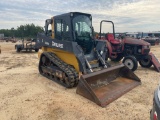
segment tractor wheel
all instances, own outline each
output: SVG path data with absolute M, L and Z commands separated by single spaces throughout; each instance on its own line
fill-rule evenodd
M 38 52 L 39 50 L 40 49 L 35 49 L 35 52 Z
M 17 47 L 16 46 L 16 51 L 19 52 L 21 51 L 21 49 Z
M 148 68 L 152 66 L 152 62 L 149 56 L 147 56 L 147 57 L 139 61 L 139 64 L 143 67 Z
M 130 70 L 134 71 L 138 68 L 138 64 L 136 58 L 133 56 L 128 56 L 124 58 L 123 61 L 124 65 L 126 65 Z
M 115 58 L 110 58 L 112 62 L 113 61 L 114 61 L 118 62 L 122 60 L 123 56 L 119 55 Z

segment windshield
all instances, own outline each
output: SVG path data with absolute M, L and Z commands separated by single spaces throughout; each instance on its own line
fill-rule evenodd
M 90 18 L 84 15 L 80 15 L 78 16 L 73 19 L 73 29 L 75 33 L 76 37 L 76 39 L 85 39 L 86 40 L 92 37 L 92 31 L 91 22 Z
M 93 46 L 92 35 L 92 27 L 90 18 L 84 15 L 78 15 L 77 17 L 73 18 L 73 28 L 75 39 L 75 40 L 78 44 L 79 45 L 80 45 L 84 52 L 84 54 L 89 54 L 91 51 Z

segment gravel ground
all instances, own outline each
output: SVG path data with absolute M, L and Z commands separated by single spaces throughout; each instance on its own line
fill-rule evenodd
M 14 49 L 14 43 L 5 43 L 1 42 L 2 53 L 0 55 L 0 119 L 3 120 L 77 120 L 139 120 L 149 120 L 149 113 L 152 106 L 153 93 L 159 82 L 160 74 L 154 70 L 153 65 L 150 69 L 146 69 L 139 66 L 137 71 L 134 73 L 142 80 L 142 84 L 116 100 L 104 108 L 102 108 L 90 101 L 77 94 L 76 93 L 76 88 L 71 89 L 67 89 L 56 83 L 40 75 L 38 71 L 38 57 L 37 53 L 33 52 L 29 53 L 25 52 L 21 53 L 16 53 Z M 160 60 L 160 56 L 159 52 L 160 50 L 160 46 L 158 45 L 152 47 L 151 50 Z

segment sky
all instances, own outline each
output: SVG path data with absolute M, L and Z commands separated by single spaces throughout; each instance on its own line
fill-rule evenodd
M 0 0 L 0 29 L 8 29 L 13 28 L 11 27 L 17 28 L 17 26 L 33 23 L 40 26 L 44 27 L 45 20 L 57 15 L 70 12 L 79 12 L 88 13 L 92 15 L 92 23 L 95 31 L 99 33 L 100 25 L 100 21 L 103 20 L 109 20 L 114 22 L 115 26 L 115 31 L 118 32 L 143 32 L 160 31 L 160 0 Z M 102 31 L 105 32 L 107 31 L 110 32 L 112 28 L 110 24 L 105 24 Z

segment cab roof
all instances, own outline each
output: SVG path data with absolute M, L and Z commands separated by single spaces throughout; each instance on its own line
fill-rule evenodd
M 52 16 L 55 18 L 63 17 L 68 16 L 83 15 L 85 15 L 90 17 L 91 15 L 91 14 L 79 12 L 68 12 L 70 13 L 65 13 L 60 15 Z

